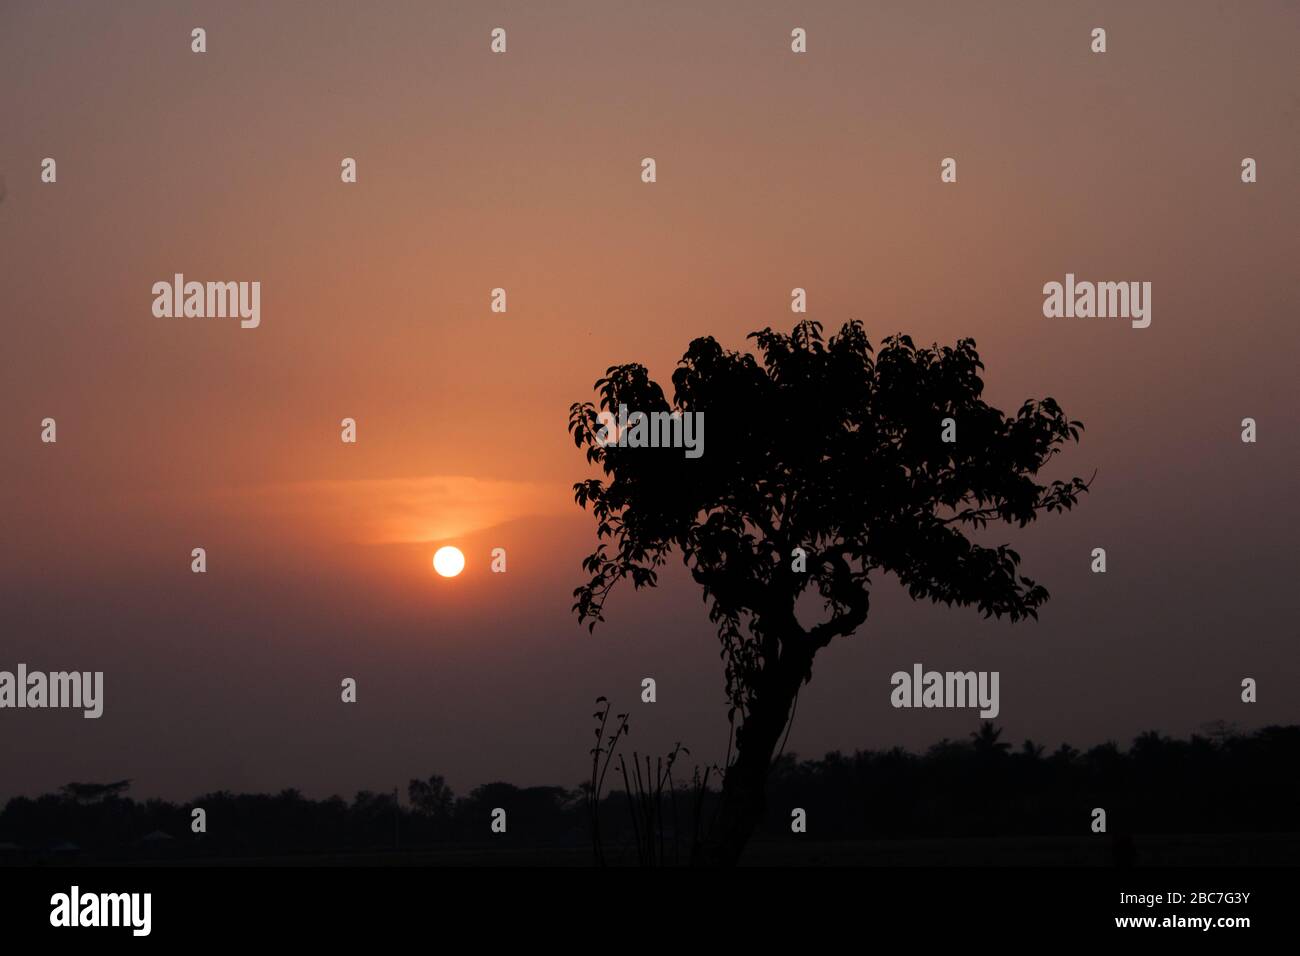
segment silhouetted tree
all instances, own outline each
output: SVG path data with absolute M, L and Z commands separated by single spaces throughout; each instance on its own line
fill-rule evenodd
M 860 322 L 853 321 L 825 342 L 818 322 L 803 321 L 787 335 L 768 328 L 753 334 L 762 357 L 724 350 L 712 337 L 694 339 L 673 375 L 673 404 L 640 364 L 613 365 L 596 384 L 600 410 L 588 401 L 571 406 L 569 428 L 575 443 L 605 475 L 575 484 L 576 503 L 593 510 L 599 544 L 583 564 L 591 580 L 575 590 L 574 611 L 594 629 L 613 586 L 628 577 L 635 589 L 656 584 L 658 570 L 676 547 L 705 598 L 722 644 L 736 753 L 725 774 L 720 812 L 697 856 L 700 863 L 733 864 L 764 812 L 765 785 L 771 760 L 817 651 L 836 637 L 852 633 L 868 619 L 871 574 L 893 572 L 914 598 L 977 607 L 985 616 L 1034 617 L 1049 593 L 1018 570 L 1019 556 L 1009 546 L 978 546 L 962 532 L 999 521 L 1025 526 L 1044 511 L 1069 509 L 1088 488 L 1080 478 L 1039 485 L 1035 475 L 1083 426 L 1068 419 L 1054 400 L 1028 401 L 1011 417 L 982 401 L 981 361 L 970 338 L 949 347 L 917 348 L 907 335 L 890 336 L 875 357 Z M 616 415 L 621 404 L 633 413 L 703 413 L 708 425 L 704 455 L 691 460 L 678 448 L 618 447 L 600 412 Z M 795 615 L 800 596 L 813 590 L 824 600 L 824 619 L 807 627 Z M 943 441 L 945 417 L 955 420 L 957 441 Z M 797 547 L 806 554 L 806 572 L 794 561 Z
M 976 753 L 984 757 L 993 757 L 1005 755 L 1010 750 L 1010 744 L 1000 740 L 1002 728 L 996 728 L 991 721 L 983 721 L 978 732 L 970 732 Z
M 121 796 L 129 789 L 131 782 L 130 778 L 106 784 L 72 782 L 64 785 L 60 788 L 60 792 L 66 799 L 79 803 L 92 803 Z
M 441 775 L 433 774 L 427 780 L 411 779 L 408 786 L 408 797 L 414 811 L 440 822 L 450 819 L 455 807 L 455 795 Z

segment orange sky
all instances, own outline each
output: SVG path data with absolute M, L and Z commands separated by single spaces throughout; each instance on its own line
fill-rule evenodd
M 641 676 L 658 676 L 662 695 L 638 745 L 681 739 L 701 754 L 725 746 L 721 665 L 699 597 L 676 572 L 659 592 L 616 600 L 607 630 L 589 638 L 567 612 L 594 523 L 572 505 L 569 487 L 586 469 L 564 431 L 568 408 L 611 363 L 641 360 L 664 383 L 691 337 L 709 333 L 734 348 L 755 328 L 790 325 L 789 289 L 807 287 L 811 316 L 830 326 L 861 317 L 874 340 L 901 330 L 924 342 L 974 336 L 987 365 L 988 399 L 1007 408 L 1048 393 L 1088 427 L 1063 468 L 1099 479 L 1082 509 L 1015 538 L 1030 573 L 1054 593 L 1039 625 L 1016 629 L 882 595 L 865 630 L 822 658 L 790 745 L 804 754 L 962 736 L 973 716 L 891 711 L 886 678 L 897 666 L 1000 667 L 1008 736 L 1086 744 L 1151 728 L 1183 734 L 1206 719 L 1295 720 L 1294 686 L 1267 685 L 1249 716 L 1234 701 L 1238 676 L 1300 673 L 1286 593 L 1299 568 L 1284 520 L 1296 468 L 1297 247 L 1300 12 L 1290 3 L 943 4 L 591 3 L 477 4 L 8 4 L 0 9 L 0 294 L 4 541 L 0 559 L 7 637 L 0 663 L 106 670 L 106 717 L 94 724 L 60 714 L 0 714 L 0 748 L 19 757 L 18 792 L 129 774 L 144 792 L 186 796 L 205 788 L 385 789 L 436 770 L 462 789 L 488 779 L 573 784 L 583 772 L 590 700 L 601 694 L 632 704 Z M 1153 282 L 1153 323 L 1043 319 L 1041 286 L 1064 276 Z M 193 279 L 261 281 L 262 324 L 152 317 L 150 286 L 179 272 Z M 465 546 L 470 570 L 454 584 L 431 578 L 432 541 Z M 344 674 L 360 678 L 357 712 L 342 711 L 334 687 Z M 1087 573 L 1087 553 L 1106 545 L 1113 568 L 1103 580 Z M 209 548 L 210 574 L 189 575 L 189 550 Z M 506 576 L 485 571 L 494 546 L 511 554 Z M 488 30 L 508 28 L 508 54 L 488 53 Z M 789 29 L 808 29 L 809 54 L 789 54 Z M 1259 445 L 1237 440 L 1245 415 L 1260 420 Z M 938 183 L 942 157 L 958 158 L 958 184 Z M 58 419 L 58 446 L 38 443 L 43 417 Z M 1260 182 L 1239 183 L 1241 157 L 1258 159 Z M 1090 54 L 1088 32 L 1106 26 L 1110 51 Z M 342 157 L 358 159 L 359 183 L 338 182 Z M 39 183 L 42 157 L 58 159 L 58 184 Z M 338 441 L 343 416 L 358 420 L 358 445 Z M 188 51 L 194 25 L 207 27 L 209 53 Z M 508 289 L 509 313 L 489 312 L 489 291 Z M 641 157 L 656 157 L 659 182 L 639 182 Z

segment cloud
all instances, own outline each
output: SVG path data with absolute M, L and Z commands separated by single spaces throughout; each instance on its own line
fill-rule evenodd
M 568 514 L 574 507 L 568 486 L 448 475 L 390 479 L 324 480 L 275 484 L 228 491 L 222 494 L 226 506 L 239 516 L 269 522 L 284 521 L 313 528 L 331 536 L 366 544 L 434 542 L 462 536 L 520 518 Z

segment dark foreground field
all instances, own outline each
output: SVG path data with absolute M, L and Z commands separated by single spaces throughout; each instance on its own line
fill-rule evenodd
M 1059 866 L 1104 867 L 1115 866 L 1115 843 L 1109 836 L 1089 837 L 1032 837 L 839 841 L 760 840 L 749 845 L 741 865 L 756 866 L 980 867 L 987 866 Z M 591 866 L 591 849 L 578 847 L 527 848 L 462 845 L 435 850 L 385 851 L 226 858 L 195 861 L 152 861 L 135 866 L 369 866 L 392 867 L 419 866 Z M 1138 836 L 1133 840 L 1135 867 L 1194 866 L 1300 866 L 1300 833 L 1263 834 Z M 608 853 L 610 865 L 636 865 L 635 853 L 630 848 L 623 852 L 612 850 Z

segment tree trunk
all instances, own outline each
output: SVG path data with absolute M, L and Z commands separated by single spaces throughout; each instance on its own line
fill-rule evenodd
M 766 785 L 773 755 L 787 724 L 794 699 L 807 671 L 806 665 L 787 654 L 771 664 L 771 672 L 765 672 L 762 693 L 756 695 L 737 737 L 736 758 L 725 774 L 719 810 L 703 841 L 694 854 L 693 864 L 699 866 L 727 867 L 736 865 L 749 838 L 763 819 L 766 807 Z

